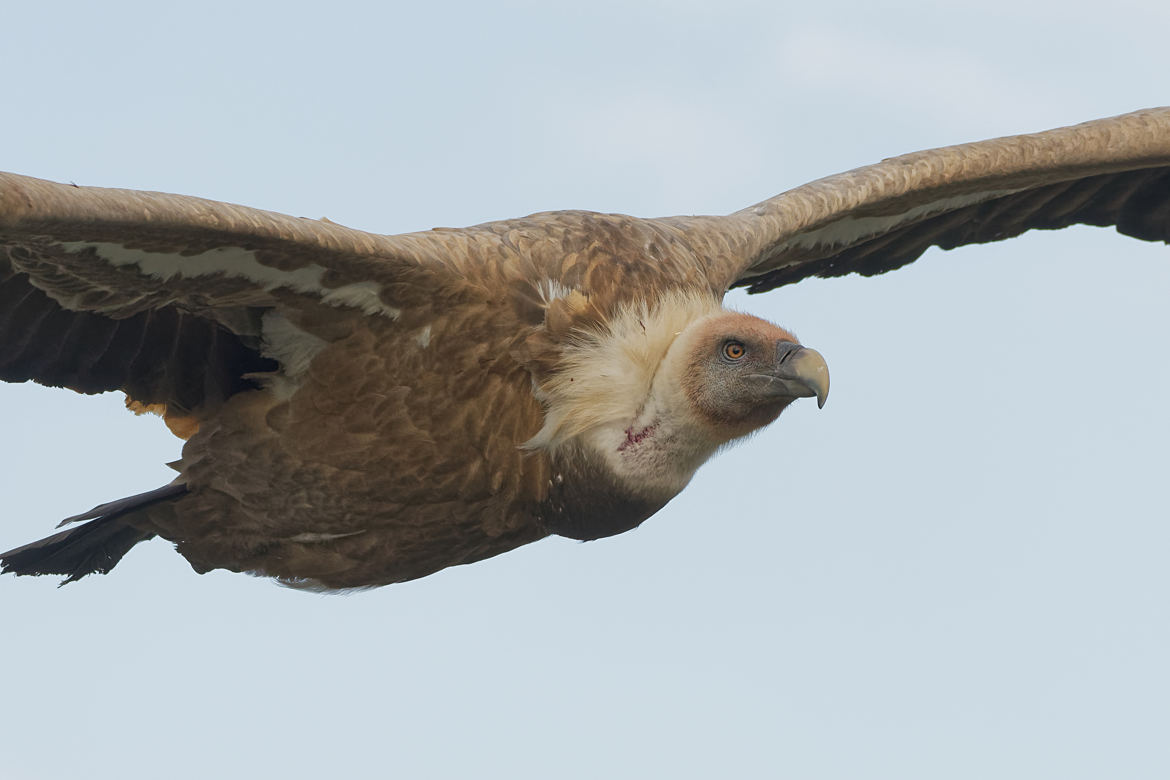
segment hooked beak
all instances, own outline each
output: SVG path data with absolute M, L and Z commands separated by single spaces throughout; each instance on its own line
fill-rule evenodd
M 818 408 L 823 408 L 829 391 L 829 374 L 826 362 L 819 352 L 792 342 L 782 341 L 777 344 L 777 355 L 776 370 L 768 376 L 777 394 L 792 397 L 816 397 Z

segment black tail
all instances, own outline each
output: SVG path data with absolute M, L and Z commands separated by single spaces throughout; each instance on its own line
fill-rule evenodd
M 60 585 L 75 581 L 88 574 L 109 572 L 133 546 L 154 536 L 153 532 L 143 531 L 126 524 L 122 518 L 149 505 L 177 497 L 188 491 L 184 484 L 172 484 L 155 490 L 100 505 L 85 513 L 65 519 L 60 525 L 87 520 L 79 526 L 0 554 L 0 572 L 21 575 L 59 574 L 67 576 Z

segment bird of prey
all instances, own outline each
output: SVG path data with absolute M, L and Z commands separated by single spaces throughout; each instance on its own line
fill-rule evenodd
M 781 327 L 722 307 L 725 292 L 740 285 L 758 293 L 814 276 L 876 275 L 910 263 L 931 246 L 950 248 L 1079 223 L 1106 226 L 1140 239 L 1170 242 L 1170 108 L 1156 108 L 1061 129 L 913 153 L 813 182 L 729 215 L 647 219 L 579 211 L 551 212 L 470 227 L 388 236 L 186 196 L 66 185 L 0 173 L 0 377 L 94 393 L 121 389 L 131 410 L 158 413 L 185 444 L 174 481 L 151 492 L 104 504 L 64 522 L 66 530 L 0 555 L 6 573 L 64 575 L 66 582 L 111 569 L 138 541 L 167 538 L 198 572 L 220 568 L 266 576 L 297 587 L 330 590 L 382 586 L 495 555 L 554 533 L 585 541 L 632 530 L 672 499 L 716 450 L 774 421 L 794 399 L 828 396 L 827 362 Z

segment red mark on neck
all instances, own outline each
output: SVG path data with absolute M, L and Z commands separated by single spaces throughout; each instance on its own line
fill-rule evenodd
M 626 440 L 619 445 L 618 450 L 620 452 L 625 450 L 632 445 L 637 444 L 652 435 L 656 425 L 650 425 L 636 432 L 634 431 L 632 426 L 625 430 Z

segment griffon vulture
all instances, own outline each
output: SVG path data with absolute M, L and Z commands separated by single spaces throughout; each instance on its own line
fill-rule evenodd
M 553 212 L 466 228 L 390 236 L 184 196 L 72 186 L 0 173 L 0 379 L 66 387 L 85 394 L 122 389 L 132 410 L 157 412 L 186 443 L 173 483 L 69 518 L 69 529 L 1 555 L 4 572 L 77 577 L 110 570 L 138 541 L 163 536 L 200 572 L 220 568 L 266 576 L 301 587 L 337 589 L 386 585 L 495 555 L 551 534 L 589 540 L 631 530 L 665 505 L 718 448 L 772 422 L 795 398 L 827 396 L 829 375 L 823 358 L 777 325 L 722 308 L 723 295 L 737 285 L 758 293 L 812 276 L 883 273 L 911 262 L 931 246 L 950 248 L 1079 223 L 1110 226 L 1137 238 L 1170 242 L 1170 107 L 1045 132 L 919 152 L 813 182 L 730 215 L 650 219 L 576 211 Z

